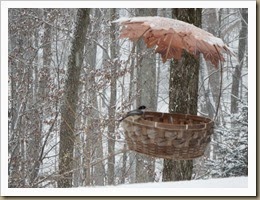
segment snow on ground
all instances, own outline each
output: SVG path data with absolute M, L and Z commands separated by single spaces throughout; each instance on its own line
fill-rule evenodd
M 248 177 L 233 177 L 229 178 L 220 178 L 216 179 L 200 180 L 185 181 L 171 182 L 167 182 L 149 183 L 131 184 L 127 184 L 119 185 L 116 187 L 127 188 L 247 188 L 248 186 Z
M 122 196 L 189 196 L 256 196 L 256 189 L 255 185 L 250 182 L 249 187 L 248 186 L 248 177 L 234 177 L 230 178 L 211 179 L 205 180 L 195 180 L 189 181 L 169 182 L 148 183 L 138 184 L 124 184 L 116 186 L 101 186 L 89 187 L 67 188 L 3 188 L 5 189 L 0 191 L 2 196 Z

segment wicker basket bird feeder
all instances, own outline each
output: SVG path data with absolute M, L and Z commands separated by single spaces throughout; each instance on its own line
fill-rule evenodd
M 177 114 L 154 112 L 144 112 L 143 116 L 135 121 L 131 121 L 131 118 L 127 118 L 123 120 L 123 127 L 125 131 L 125 135 L 128 146 L 129 149 L 137 152 L 156 157 L 161 158 L 180 160 L 187 160 L 196 158 L 202 156 L 206 148 L 210 141 L 210 138 L 213 133 L 214 122 L 211 119 L 199 116 L 184 114 Z

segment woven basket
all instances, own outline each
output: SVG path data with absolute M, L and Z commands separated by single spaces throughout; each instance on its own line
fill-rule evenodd
M 213 133 L 214 122 L 208 118 L 193 115 L 183 114 L 175 114 L 155 112 L 145 112 L 142 117 L 132 122 L 130 117 L 123 120 L 123 127 L 125 131 L 125 137 L 129 149 L 137 152 L 156 157 L 161 158 L 180 160 L 190 160 L 202 156 L 206 148 L 210 141 L 210 137 Z

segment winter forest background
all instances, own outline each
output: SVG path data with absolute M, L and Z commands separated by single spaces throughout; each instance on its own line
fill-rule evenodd
M 133 9 L 129 8 L 113 9 L 56 9 L 52 8 L 30 9 L 8 9 L 8 76 L 8 178 L 9 187 L 65 187 L 98 186 L 148 182 L 173 181 L 238 176 L 248 176 L 248 67 L 247 32 L 248 14 L 247 9 L 226 8 L 192 9 L 155 9 Z M 204 156 L 192 161 L 178 162 L 172 161 L 172 168 L 164 168 L 167 160 L 150 157 L 132 151 L 128 152 L 122 127 L 117 121 L 124 113 L 143 104 L 147 105 L 152 111 L 169 112 L 171 106 L 170 83 L 171 67 L 175 61 L 167 61 L 164 65 L 159 55 L 151 49 L 147 49 L 141 40 L 136 45 L 126 39 L 119 39 L 119 27 L 111 22 L 121 17 L 146 16 L 160 16 L 184 20 L 192 20 L 196 11 L 198 26 L 220 38 L 237 53 L 237 58 L 225 55 L 226 62 L 223 63 L 223 80 L 218 114 L 215 123 L 215 131 L 210 144 Z M 215 68 L 201 56 L 199 62 L 199 72 L 197 110 L 198 115 L 214 118 L 219 100 L 220 80 L 220 70 Z M 167 170 L 173 170 L 175 174 L 168 176 Z

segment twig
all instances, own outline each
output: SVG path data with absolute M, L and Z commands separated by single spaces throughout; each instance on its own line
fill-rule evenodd
M 44 157 L 43 155 L 45 147 L 51 132 L 53 128 L 55 123 L 56 123 L 57 118 L 59 114 L 58 112 L 57 112 L 54 120 L 50 128 L 49 129 L 46 137 L 45 140 L 41 149 L 41 152 L 39 158 L 39 160 L 41 163 L 46 155 Z

